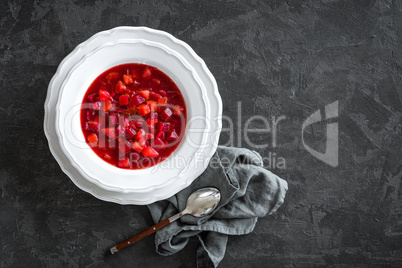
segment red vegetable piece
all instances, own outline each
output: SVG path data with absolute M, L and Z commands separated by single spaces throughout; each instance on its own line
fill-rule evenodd
M 143 121 L 139 119 L 134 119 L 129 121 L 131 127 L 136 128 L 141 128 L 143 123 Z
M 100 110 L 102 103 L 100 102 L 95 102 L 93 103 L 92 104 L 92 109 L 95 110 Z
M 149 106 L 151 111 L 156 111 L 157 105 L 158 104 L 154 101 L 148 101 L 146 102 L 148 106 Z
M 119 105 L 128 105 L 129 103 L 129 96 L 127 95 L 121 95 L 119 98 Z
M 138 131 L 135 137 L 136 140 L 139 141 L 145 137 L 146 133 L 144 130 L 145 129 L 142 129 L 138 130 Z
M 150 91 L 148 90 L 143 90 L 138 93 L 141 94 L 146 100 L 149 99 Z
M 145 98 L 141 95 L 139 94 L 134 95 L 131 99 L 131 102 L 135 105 L 139 105 L 145 102 Z
M 141 156 L 137 153 L 131 152 L 133 153 L 130 153 L 131 160 L 134 161 L 138 161 L 140 157 Z
M 132 147 L 136 152 L 141 153 L 143 150 L 144 149 L 143 146 L 142 147 L 138 141 L 134 141 L 136 142 L 133 142 Z
M 96 97 L 97 97 L 97 94 L 99 93 L 94 93 L 87 96 L 87 97 L 90 102 L 94 102 Z
M 131 143 L 121 138 L 120 137 L 118 142 L 119 148 L 119 150 L 121 154 L 124 154 L 131 150 L 132 146 Z
M 159 138 L 155 138 L 154 141 L 155 146 L 160 147 L 164 146 L 164 142 L 160 139 Z
M 129 127 L 130 126 L 129 122 L 127 118 L 124 118 L 123 120 L 123 124 L 125 128 Z
M 120 76 L 120 74 L 116 72 L 112 72 L 108 74 L 108 76 L 107 74 L 105 78 L 108 80 L 115 80 L 119 78 Z
M 161 131 L 165 132 L 169 131 L 170 127 L 170 123 L 164 122 L 160 122 L 158 126 L 158 130 Z
M 149 116 L 149 119 L 153 120 L 151 119 L 157 119 L 158 117 L 158 113 L 154 112 L 151 112 Z
M 170 108 L 166 108 L 161 114 L 160 112 L 161 119 L 165 121 L 170 118 L 170 117 L 173 113 L 171 109 Z
M 151 74 L 151 72 L 149 68 L 147 67 L 145 67 L 142 77 L 145 78 L 150 78 Z
M 160 80 L 154 78 L 153 77 L 152 82 L 158 85 L 161 83 Z
M 101 101 L 112 100 L 112 97 L 109 92 L 104 90 L 100 90 L 99 93 L 99 100 Z
M 90 121 L 94 119 L 95 115 L 95 111 L 91 110 L 87 110 L 86 116 L 87 115 L 86 117 L 88 121 Z
M 109 124 L 112 125 L 117 125 L 119 120 L 118 117 L 118 115 L 114 113 L 110 115 L 109 118 Z
M 106 128 L 101 130 L 104 134 L 113 139 L 116 138 L 116 133 L 114 128 Z
M 126 110 L 121 108 L 115 108 L 114 111 L 121 113 L 126 113 Z M 118 102 L 117 102 L 112 102 L 115 103 L 117 106 Z
M 111 101 L 110 100 L 106 100 L 104 103 L 103 110 L 104 111 L 106 112 L 112 109 L 113 106 Z
M 88 128 L 92 131 L 98 133 L 100 129 L 100 124 L 98 122 L 92 121 L 88 121 L 87 124 L 88 124 Z
M 105 153 L 107 154 L 104 154 L 103 158 L 104 156 L 104 159 L 109 160 L 113 159 L 112 158 L 109 154 Z
M 128 139 L 133 139 L 135 137 L 136 133 L 136 131 L 132 128 L 127 128 L 125 131 L 125 137 Z
M 172 131 L 167 137 L 167 140 L 172 141 L 177 140 L 179 137 L 175 131 L 176 130 Z
M 96 146 L 98 142 L 98 138 L 96 134 L 94 133 L 90 134 L 87 138 L 87 139 L 91 146 Z
M 142 138 L 138 141 L 141 147 L 145 147 L 146 143 L 146 140 L 144 136 L 143 138 Z
M 159 134 L 156 135 L 157 140 L 158 139 L 164 140 L 165 138 L 165 133 L 161 131 L 157 133 Z
M 161 105 L 166 104 L 167 104 L 167 97 L 161 97 L 163 98 L 159 98 L 157 102 L 159 103 L 157 104 L 163 104 Z
M 133 83 L 133 79 L 132 75 L 123 75 L 123 81 L 125 85 L 129 85 Z
M 159 93 L 150 92 L 150 98 L 156 100 L 157 100 L 163 97 L 161 96 L 163 95 L 157 94 Z
M 158 123 L 159 120 L 158 119 L 154 119 L 148 118 L 150 119 L 146 119 L 148 120 L 146 121 L 148 126 L 155 125 L 157 123 Z
M 137 109 L 139 115 L 144 116 L 148 114 L 149 112 L 150 114 L 150 107 L 148 105 L 144 104 L 143 104 L 139 106 L 138 105 L 136 109 Z
M 146 133 L 146 138 L 147 140 L 152 139 L 154 139 L 154 135 L 150 133 Z
M 119 167 L 128 168 L 130 167 L 130 162 L 129 158 L 125 158 L 124 160 L 120 160 L 118 161 L 118 165 Z
M 174 114 L 177 115 L 181 115 L 182 108 L 180 106 L 176 105 L 175 105 L 173 109 Z
M 131 103 L 127 106 L 127 111 L 131 114 L 135 114 L 136 112 L 136 108 L 135 104 Z
M 115 89 L 116 93 L 119 93 L 126 90 L 126 87 L 122 81 L 118 81 L 117 85 L 116 83 L 116 87 Z
M 146 146 L 142 152 L 143 156 L 148 157 L 155 157 L 159 156 L 159 154 L 156 150 L 149 146 L 147 146 L 147 148 Z
M 117 131 L 117 135 L 120 136 L 124 134 L 125 134 L 125 128 L 124 127 L 120 125 L 120 127 L 119 125 L 116 129 Z
M 159 90 L 159 92 L 162 96 L 166 97 L 167 94 L 165 90 Z

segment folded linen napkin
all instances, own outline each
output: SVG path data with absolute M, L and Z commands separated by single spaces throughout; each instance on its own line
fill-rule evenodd
M 229 235 L 243 235 L 253 231 L 258 218 L 275 212 L 283 202 L 287 189 L 287 182 L 262 167 L 262 158 L 258 153 L 247 149 L 223 147 L 221 145 L 211 159 L 208 168 L 188 187 L 168 199 L 148 205 L 154 222 L 159 222 L 185 209 L 187 199 L 191 193 L 201 188 L 208 187 L 217 187 L 221 193 L 221 201 L 213 213 L 202 218 L 197 218 L 190 215 L 185 216 L 162 229 L 156 232 L 155 242 L 157 252 L 162 255 L 172 255 L 185 247 L 191 236 L 197 236 L 200 242 L 200 246 L 197 251 L 197 267 L 216 267 L 224 256 Z

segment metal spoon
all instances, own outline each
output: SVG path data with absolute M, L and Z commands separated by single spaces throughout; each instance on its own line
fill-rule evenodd
M 147 229 L 124 241 L 109 249 L 112 254 L 113 254 L 118 252 L 127 247 L 137 242 L 147 236 L 166 226 L 184 215 L 189 214 L 195 217 L 202 217 L 207 215 L 213 211 L 219 203 L 221 196 L 219 190 L 215 188 L 203 188 L 196 191 L 189 196 L 187 200 L 186 207 L 183 211 L 173 216 L 162 221 Z

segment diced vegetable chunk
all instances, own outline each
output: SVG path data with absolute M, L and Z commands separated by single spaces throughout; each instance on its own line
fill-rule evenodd
M 137 153 L 131 152 L 133 153 L 130 153 L 131 160 L 134 161 L 138 161 L 140 157 L 141 156 Z
M 155 138 L 154 141 L 154 143 L 156 147 L 160 147 L 164 146 L 164 142 L 160 139 L 159 138 Z
M 87 97 L 90 102 L 94 102 L 98 94 L 99 93 L 94 93 L 87 96 Z
M 181 115 L 182 109 L 180 106 L 176 105 L 175 105 L 173 109 L 174 114 L 177 115 Z
M 145 137 L 146 133 L 144 130 L 145 129 L 142 129 L 138 130 L 138 131 L 135 137 L 136 140 L 139 141 Z
M 165 133 L 161 131 L 157 133 L 159 134 L 156 135 L 156 138 L 163 140 L 165 139 Z
M 157 105 L 158 104 L 154 101 L 148 101 L 146 102 L 148 106 L 149 106 L 151 111 L 156 111 Z
M 88 121 L 87 124 L 88 122 L 88 126 L 90 130 L 96 133 L 99 133 L 100 128 L 100 124 L 98 122 L 92 121 Z
M 116 129 L 118 137 L 119 136 L 120 136 L 124 134 L 125 134 L 125 128 L 122 126 L 118 126 Z
M 93 102 L 92 105 L 92 109 L 95 110 L 100 110 L 102 103 L 100 102 Z
M 131 99 L 131 102 L 135 105 L 139 105 L 145 102 L 146 101 L 144 97 L 140 94 L 138 94 L 134 95 Z
M 150 91 L 148 90 L 143 90 L 138 93 L 141 94 L 145 100 L 149 99 Z
M 115 89 L 116 93 L 119 93 L 126 90 L 126 86 L 122 81 L 118 81 L 117 85 L 116 83 L 116 87 Z
M 146 157 L 155 157 L 159 156 L 159 154 L 156 150 L 149 146 L 147 146 L 147 148 L 146 146 L 142 152 L 142 154 Z
M 150 93 L 150 98 L 154 100 L 157 100 L 163 97 L 163 96 L 157 93 L 151 92 Z
M 135 141 L 134 143 L 133 141 L 132 147 L 136 152 L 141 153 L 143 151 L 144 147 L 140 145 L 141 144 L 137 141 Z
M 119 122 L 118 115 L 113 113 L 114 114 L 110 114 L 109 117 L 109 124 L 112 125 L 117 125 Z
M 94 133 L 90 134 L 87 138 L 87 139 L 91 146 L 96 146 L 98 142 L 98 138 L 96 134 Z
M 166 139 L 170 141 L 174 141 L 178 139 L 179 137 L 176 132 L 175 130 L 173 131 L 168 135 Z
M 128 105 L 129 103 L 129 96 L 127 95 L 121 95 L 119 98 L 119 105 Z
M 103 107 L 103 111 L 107 112 L 107 111 L 111 110 L 113 106 L 111 101 L 110 100 L 106 100 L 104 103 Z
M 125 85 L 129 85 L 133 83 L 133 79 L 132 75 L 123 75 L 123 81 Z
M 143 104 L 139 106 L 137 106 L 137 110 L 139 115 L 143 116 L 147 115 L 151 111 L 149 106 L 147 104 Z
M 146 133 L 146 138 L 147 140 L 154 139 L 154 135 L 151 133 Z
M 149 119 L 158 119 L 158 113 L 154 112 L 151 112 L 149 116 Z
M 164 111 L 160 113 L 161 119 L 165 121 L 168 120 L 173 113 L 171 109 L 169 108 L 164 109 L 166 110 L 162 110 Z
M 150 67 L 146 67 L 144 70 L 143 75 L 142 74 L 143 78 L 150 78 L 151 76 L 151 72 L 149 68 Z
M 161 131 L 162 131 L 166 132 L 170 130 L 170 123 L 162 122 L 160 122 L 158 126 L 158 130 Z
M 125 158 L 124 160 L 119 160 L 118 162 L 118 166 L 120 167 L 129 168 L 130 166 L 130 162 L 129 158 Z
M 122 154 L 126 154 L 128 152 L 132 149 L 132 147 L 131 143 L 125 140 L 123 139 L 125 138 L 119 138 L 118 144 L 119 148 L 119 152 Z
M 163 98 L 159 98 L 157 102 L 159 103 L 157 104 L 163 104 L 161 105 L 167 104 L 167 97 L 161 97 Z
M 121 75 L 117 72 L 112 72 L 108 74 L 108 76 L 107 74 L 105 78 L 108 80 L 115 80 L 119 78 L 120 76 Z
M 136 112 L 136 105 L 132 103 L 129 103 L 128 107 L 127 105 L 127 111 L 131 114 L 135 114 Z
M 141 128 L 143 124 L 143 120 L 139 120 L 141 119 L 139 118 L 135 119 L 129 121 L 131 127 L 136 128 Z
M 102 129 L 101 131 L 110 138 L 114 139 L 115 137 L 116 139 L 116 132 L 114 128 L 104 128 L 106 129 Z
M 104 90 L 100 90 L 99 93 L 99 100 L 102 101 L 108 100 L 112 100 L 112 97 L 109 92 Z
M 135 137 L 136 133 L 136 131 L 132 128 L 127 128 L 125 131 L 125 135 L 128 140 L 133 139 Z

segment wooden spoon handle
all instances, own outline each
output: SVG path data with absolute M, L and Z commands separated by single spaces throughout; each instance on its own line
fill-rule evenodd
M 110 250 L 112 254 L 116 253 L 129 246 L 137 242 L 147 236 L 166 226 L 171 223 L 170 218 L 168 218 L 156 224 L 126 240 L 116 245 L 110 249 Z

